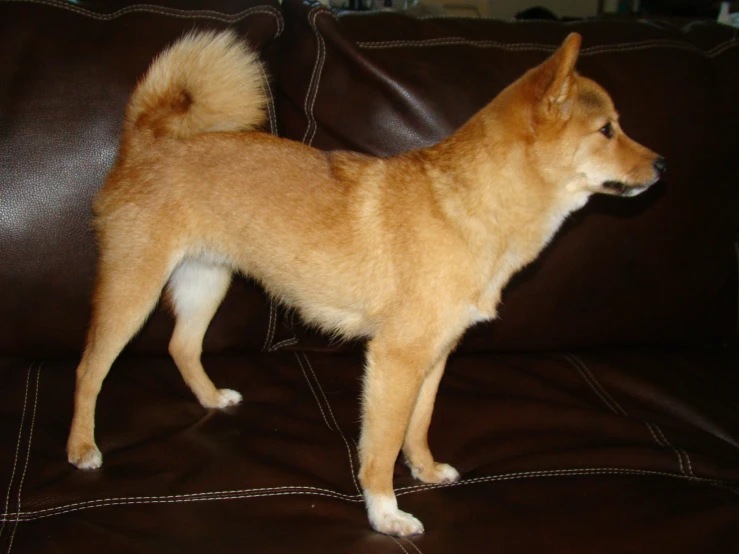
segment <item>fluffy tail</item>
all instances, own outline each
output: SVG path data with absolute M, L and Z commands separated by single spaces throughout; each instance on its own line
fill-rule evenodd
M 124 126 L 124 137 L 140 136 L 141 132 L 154 137 L 164 136 L 183 139 L 205 132 L 250 130 L 264 123 L 267 103 L 265 75 L 256 54 L 231 32 L 191 32 L 169 47 L 156 58 L 136 88 L 128 104 Z

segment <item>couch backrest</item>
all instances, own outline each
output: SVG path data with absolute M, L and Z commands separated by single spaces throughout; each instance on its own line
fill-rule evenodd
M 550 55 L 570 31 L 578 31 L 584 39 L 578 66 L 581 73 L 599 82 L 611 93 L 627 134 L 668 158 L 669 169 L 662 183 L 635 199 L 594 197 L 586 208 L 572 217 L 537 261 L 516 276 L 504 292 L 499 321 L 470 330 L 462 346 L 471 349 L 538 349 L 671 341 L 716 342 L 731 336 L 737 317 L 737 261 L 735 243 L 739 211 L 739 132 L 739 40 L 735 29 L 710 23 L 674 24 L 632 21 L 524 22 L 446 18 L 417 19 L 394 13 L 337 14 L 316 3 L 288 0 L 282 4 L 289 32 L 283 38 L 277 113 L 284 135 L 326 149 L 344 148 L 385 156 L 434 143 L 450 134 L 515 78 Z
M 115 157 L 124 107 L 134 86 L 157 53 L 190 28 L 233 28 L 261 50 L 269 49 L 284 28 L 277 2 L 245 0 L 128 3 L 102 2 L 80 6 L 67 2 L 53 0 L 41 2 L 0 2 L 0 230 L 0 354 L 71 353 L 81 349 L 89 315 L 89 300 L 95 269 L 95 254 L 90 205 Z M 238 282 L 230 293 L 230 309 L 221 310 L 208 337 L 206 348 L 218 349 L 236 345 L 262 347 L 271 308 L 259 288 Z M 137 342 L 141 349 L 163 351 L 167 343 L 172 319 L 158 312 Z
M 739 150 L 739 71 L 739 43 L 734 30 L 706 23 L 678 27 L 650 22 L 520 22 L 443 18 L 418 19 L 394 13 L 335 13 L 318 4 L 287 0 L 282 5 L 256 0 L 168 2 L 137 4 L 107 2 L 83 7 L 58 0 L 0 3 L 0 274 L 0 354 L 76 353 L 82 348 L 96 259 L 89 206 L 115 156 L 124 104 L 154 55 L 188 29 L 233 27 L 264 53 L 276 102 L 270 125 L 282 135 L 326 149 L 346 148 L 384 156 L 430 144 L 446 137 L 511 81 L 552 52 L 568 32 L 576 30 L 585 36 L 579 69 L 611 91 L 628 134 L 667 157 L 671 168 L 663 183 L 636 199 L 597 198 L 568 222 L 542 256 L 505 289 L 500 321 L 471 330 L 463 344 L 468 349 L 531 349 L 671 341 L 714 342 L 726 339 L 736 322 L 737 272 L 734 242 L 739 214 L 739 168 L 733 158 Z M 285 315 L 277 312 L 257 286 L 237 280 L 206 337 L 206 352 L 235 348 L 267 348 L 294 342 Z M 159 309 L 135 343 L 137 350 L 164 352 L 172 320 Z M 315 345 L 312 334 L 302 331 L 303 345 Z

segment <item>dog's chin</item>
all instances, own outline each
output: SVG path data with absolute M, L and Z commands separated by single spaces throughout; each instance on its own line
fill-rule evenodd
M 650 184 L 629 184 L 619 181 L 604 181 L 601 186 L 601 192 L 617 196 L 626 197 L 633 197 L 640 194 L 649 188 Z

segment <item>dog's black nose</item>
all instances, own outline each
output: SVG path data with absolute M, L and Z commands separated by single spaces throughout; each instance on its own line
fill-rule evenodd
M 660 176 L 664 174 L 666 172 L 667 168 L 667 164 L 665 158 L 664 158 L 660 156 L 653 162 L 653 166 Z

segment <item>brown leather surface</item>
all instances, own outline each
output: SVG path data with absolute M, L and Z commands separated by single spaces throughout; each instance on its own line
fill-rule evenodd
M 680 28 L 657 23 L 587 21 L 569 24 L 442 18 L 416 19 L 398 14 L 335 14 L 318 4 L 287 0 L 284 5 L 289 33 L 283 42 L 278 111 L 284 135 L 327 149 L 345 148 L 384 156 L 427 145 L 446 137 L 516 77 L 551 54 L 569 32 L 576 31 L 584 36 L 578 70 L 599 82 L 612 94 L 626 133 L 668 158 L 669 169 L 662 183 L 637 199 L 594 198 L 586 208 L 571 217 L 537 261 L 516 277 L 504 292 L 499 321 L 470 332 L 462 345 L 470 350 L 552 348 L 678 341 L 717 342 L 731 334 L 736 323 L 736 271 L 735 232 L 739 224 L 739 166 L 728 162 L 739 150 L 736 69 L 739 65 L 735 31 L 728 27 L 697 23 Z
M 87 325 L 95 259 L 94 240 L 90 223 L 90 202 L 115 158 L 124 107 L 135 84 L 159 50 L 193 27 L 224 28 L 231 26 L 260 49 L 268 48 L 284 29 L 277 2 L 194 2 L 192 7 L 182 2 L 134 4 L 94 2 L 77 5 L 59 1 L 42 2 L 0 2 L 0 110 L 2 141 L 0 152 L 0 291 L 0 354 L 79 352 Z M 236 347 L 260 348 L 264 343 L 269 307 L 261 291 L 240 281 L 234 286 L 229 299 L 235 310 L 221 310 L 206 341 L 206 350 L 214 351 Z M 172 319 L 161 309 L 136 344 L 139 350 L 165 352 Z
M 0 354 L 0 550 L 3 554 L 67 552 L 308 553 L 434 554 L 491 552 L 733 554 L 739 542 L 739 351 L 726 343 L 736 322 L 736 262 L 739 104 L 739 42 L 733 30 L 703 23 L 681 27 L 655 22 L 516 23 L 459 19 L 413 19 L 393 14 L 332 14 L 317 5 L 288 0 L 282 7 L 242 0 L 132 4 L 117 2 L 0 2 Z M 666 155 L 671 166 L 663 184 L 637 200 L 598 199 L 568 223 L 548 250 L 505 291 L 501 322 L 469 332 L 443 379 L 429 438 L 436 456 L 461 471 L 461 483 L 439 487 L 419 485 L 400 461 L 394 472 L 399 504 L 423 520 L 427 534 L 405 540 L 371 532 L 356 481 L 362 345 L 338 346 L 297 324 L 294 314 L 275 309 L 256 286 L 238 280 L 208 333 L 204 365 L 217 385 L 239 389 L 245 403 L 224 412 L 200 408 L 165 352 L 171 321 L 160 309 L 112 370 L 100 395 L 96 434 L 105 459 L 102 469 L 84 473 L 67 464 L 64 449 L 71 416 L 74 373 L 86 325 L 95 258 L 88 206 L 115 154 L 122 110 L 130 90 L 157 51 L 189 28 L 232 26 L 264 51 L 277 106 L 271 121 L 281 134 L 325 148 L 349 148 L 384 155 L 444 138 L 510 80 L 544 57 L 572 29 L 585 35 L 581 70 L 611 90 L 628 133 Z
M 376 536 L 367 527 L 356 482 L 357 397 L 362 356 L 287 352 L 262 355 L 209 357 L 205 363 L 216 384 L 242 391 L 245 404 L 223 412 L 198 407 L 170 360 L 157 357 L 127 357 L 116 366 L 101 394 L 97 429 L 106 465 L 99 471 L 81 472 L 65 462 L 64 440 L 71 408 L 74 360 L 36 362 L 6 358 L 0 363 L 2 428 L 0 442 L 7 447 L 3 468 L 15 467 L 7 495 L 6 534 L 17 528 L 18 552 L 68 551 L 76 543 L 119 551 L 243 552 L 319 551 L 403 552 L 393 539 Z M 446 487 L 420 486 L 399 462 L 395 479 L 400 505 L 424 519 L 429 533 L 412 541 L 423 552 L 477 552 L 494 544 L 506 552 L 593 552 L 648 552 L 647 545 L 659 552 L 730 552 L 739 536 L 739 384 L 736 352 L 720 349 L 642 349 L 541 354 L 460 355 L 452 358 L 437 403 L 430 439 L 438 457 L 458 467 L 463 481 Z M 54 549 L 40 540 L 51 535 Z

